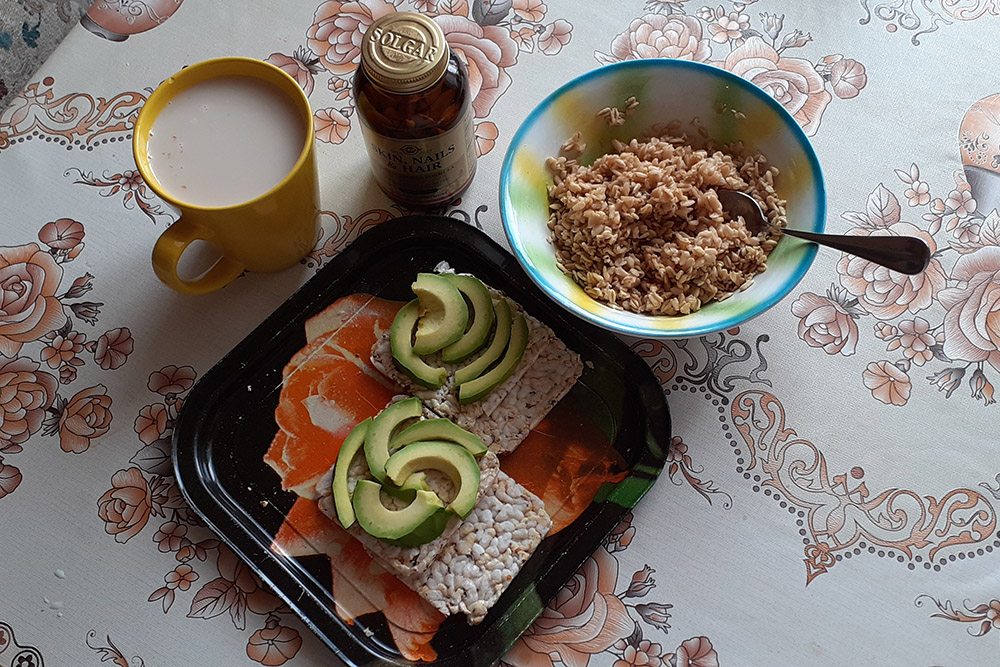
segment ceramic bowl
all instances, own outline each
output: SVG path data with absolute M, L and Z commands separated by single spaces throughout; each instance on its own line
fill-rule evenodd
M 605 66 L 577 77 L 548 96 L 529 115 L 513 137 L 501 170 L 500 207 L 505 232 L 513 251 L 531 278 L 547 295 L 574 314 L 605 329 L 637 337 L 678 338 L 697 336 L 734 327 L 766 311 L 791 291 L 805 273 L 817 252 L 815 245 L 784 235 L 769 257 L 766 271 L 757 275 L 751 287 L 721 302 L 711 301 L 693 314 L 669 316 L 642 315 L 615 309 L 594 300 L 556 267 L 554 247 L 548 241 L 548 187 L 553 181 L 544 163 L 549 156 L 556 156 L 564 142 L 579 130 L 587 147 L 581 159 L 585 165 L 612 149 L 612 141 L 640 137 L 658 125 L 680 122 L 680 132 L 696 138 L 706 135 L 719 144 L 741 141 L 748 151 L 763 153 L 780 172 L 775 184 L 778 194 L 787 201 L 788 228 L 823 232 L 827 205 L 821 170 L 812 146 L 798 124 L 778 102 L 756 86 L 720 68 L 684 60 L 650 59 L 623 62 Z M 639 105 L 620 127 L 611 127 L 597 113 L 608 106 L 623 109 L 626 98 L 635 96 Z

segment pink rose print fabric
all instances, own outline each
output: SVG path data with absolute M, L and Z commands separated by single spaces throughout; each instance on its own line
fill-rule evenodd
M 710 63 L 751 81 L 773 97 L 798 121 L 808 136 L 819 131 L 823 113 L 834 98 L 848 99 L 856 97 L 867 84 L 867 73 L 863 64 L 840 54 L 831 54 L 814 61 L 793 51 L 807 46 L 813 39 L 810 33 L 784 27 L 784 14 L 759 13 L 757 21 L 744 11 L 748 3 L 733 3 L 733 9 L 704 7 L 691 14 L 683 3 L 646 3 L 646 9 L 662 9 L 635 19 L 611 41 L 609 52 L 595 51 L 595 59 L 602 64 L 645 58 L 674 58 Z
M 302 640 L 297 630 L 293 628 L 280 625 L 278 617 L 273 615 L 268 617 L 264 627 L 253 633 L 248 640 L 246 651 L 249 658 L 266 666 L 274 666 L 283 664 L 288 660 L 295 656 L 302 644 Z
M 82 248 L 85 231 L 81 222 L 68 218 L 61 218 L 52 222 L 47 223 L 39 230 L 39 240 L 50 248 L 67 251 L 67 254 L 76 251 L 77 255 Z
M 542 613 L 505 656 L 501 664 L 513 667 L 553 667 L 561 665 L 605 664 L 610 658 L 615 665 L 678 665 L 718 667 L 718 656 L 708 637 L 693 637 L 684 641 L 672 652 L 664 650 L 661 644 L 643 637 L 643 630 L 669 632 L 672 605 L 650 600 L 636 603 L 656 590 L 655 570 L 647 565 L 627 578 L 621 575 L 618 553 L 628 549 L 639 536 L 629 514 Z M 675 444 L 682 458 L 686 450 L 679 437 Z M 639 618 L 638 622 L 630 612 L 631 608 Z
M 7 452 L 17 451 L 21 444 L 40 429 L 48 409 L 52 405 L 57 392 L 58 380 L 48 372 L 40 371 L 40 364 L 28 358 L 19 357 L 12 359 L 0 359 L 0 398 L 6 398 L 0 401 L 0 449 Z
M 278 67 L 291 76 L 300 85 L 307 96 L 312 94 L 315 84 L 315 75 L 321 71 L 322 67 L 320 59 L 304 48 L 298 48 L 291 57 L 280 53 L 272 53 L 265 61 Z
M 11 358 L 19 352 L 23 344 L 37 340 L 46 333 L 62 326 L 67 321 L 59 300 L 55 295 L 62 277 L 62 268 L 50 254 L 43 251 L 34 242 L 18 247 L 0 248 L 0 354 Z M 54 239 L 58 244 L 64 244 L 63 239 Z
M 467 65 L 475 116 L 481 118 L 488 116 L 497 100 L 510 86 L 511 79 L 506 70 L 517 63 L 518 48 L 507 29 L 494 25 L 482 26 L 464 16 L 442 15 L 436 19 L 442 28 L 449 44 L 460 56 Z
M 134 467 L 116 472 L 112 479 L 112 487 L 98 501 L 98 514 L 105 523 L 107 533 L 114 536 L 116 541 L 124 543 L 139 533 L 146 524 L 152 510 L 152 494 L 147 481 L 138 468 Z
M 890 320 L 900 316 L 905 312 L 917 313 L 929 307 L 937 294 L 945 285 L 947 278 L 939 260 L 933 258 L 927 269 L 921 274 L 910 276 L 894 272 L 863 259 L 845 255 L 838 263 L 837 268 L 842 286 L 851 294 L 857 297 L 866 310 L 879 319 Z M 861 228 L 851 230 L 850 234 L 866 236 L 914 236 L 925 241 L 933 253 L 936 248 L 933 238 L 929 234 L 909 223 L 897 222 L 885 227 L 871 229 Z
M 784 106 L 800 124 L 808 135 L 816 134 L 822 115 L 832 98 L 823 80 L 812 63 L 802 58 L 794 57 L 784 57 L 772 46 L 759 37 L 754 36 L 732 51 L 720 65 L 759 86 Z
M 110 409 L 112 401 L 107 394 L 107 388 L 101 384 L 84 390 L 76 394 L 63 405 L 58 422 L 60 446 L 64 451 L 78 453 L 86 451 L 90 446 L 91 440 L 106 434 L 111 425 L 112 417 Z
M 906 406 L 918 380 L 938 390 L 949 400 L 964 383 L 969 398 L 986 406 L 994 404 L 995 373 L 1000 372 L 1000 201 L 975 169 L 954 171 L 954 186 L 941 191 L 922 177 L 917 163 L 892 170 L 902 185 L 902 198 L 881 182 L 870 192 L 863 210 L 842 212 L 841 218 L 852 225 L 847 234 L 869 236 L 909 236 L 923 240 L 933 255 L 925 271 L 913 276 L 896 273 L 866 260 L 843 254 L 836 264 L 839 285 L 832 285 L 826 296 L 805 292 L 791 304 L 792 314 L 799 318 L 797 336 L 811 347 L 821 348 L 828 354 L 852 354 L 864 343 L 861 325 L 870 316 L 872 337 L 899 358 L 871 360 L 863 373 L 862 383 L 876 401 L 893 406 Z M 964 129 L 970 115 L 977 118 L 993 97 L 974 103 L 962 121 Z M 963 128 L 959 135 L 959 148 L 966 152 L 971 140 Z M 918 368 L 922 376 L 913 377 Z M 966 180 L 968 173 L 977 178 Z
M 635 623 L 629 616 L 623 603 L 614 593 L 618 575 L 618 560 L 602 548 L 587 562 L 571 584 L 563 589 L 521 640 L 533 652 L 544 654 L 556 652 L 564 663 L 579 664 L 587 654 L 599 653 L 609 649 L 620 639 L 627 637 L 634 631 Z
M 844 298 L 843 292 L 833 292 L 825 297 L 807 292 L 793 302 L 791 309 L 793 314 L 800 319 L 798 327 L 798 336 L 810 346 L 821 348 L 829 354 L 840 354 L 847 356 L 854 354 L 859 337 L 859 332 L 856 320 L 861 316 L 856 307 Z
M 360 49 L 362 38 L 368 27 L 377 19 L 396 11 L 394 4 L 384 0 L 365 0 L 353 1 L 329 0 L 319 6 L 316 11 L 313 24 L 307 31 L 307 46 L 319 59 L 322 65 L 335 74 L 348 74 L 354 71 L 360 60 Z
M 871 390 L 873 397 L 884 403 L 898 406 L 905 405 L 910 395 L 911 387 L 910 380 L 906 372 L 887 361 L 871 362 L 863 373 L 864 385 Z
M 711 55 L 710 39 L 703 35 L 703 25 L 701 20 L 692 16 L 651 14 L 634 20 L 625 31 L 621 33 L 611 42 L 610 54 L 598 53 L 594 54 L 598 62 L 608 64 L 621 61 L 645 58 L 675 58 L 700 62 L 707 62 Z
M 952 272 L 952 279 L 959 281 L 960 286 L 941 290 L 938 295 L 940 302 L 947 310 L 944 320 L 944 354 L 953 359 L 972 362 L 986 362 L 996 370 L 1000 372 L 1000 247 L 991 246 L 960 257 Z
M 573 27 L 571 23 L 563 19 L 557 19 L 544 27 L 538 35 L 538 50 L 542 53 L 549 56 L 557 55 L 571 41 Z M 524 38 L 523 27 L 521 31 L 522 43 L 531 44 L 531 37 Z M 533 31 L 537 33 L 537 28 Z
M 105 532 L 123 545 L 144 533 L 156 546 L 157 552 L 170 555 L 172 562 L 146 599 L 167 614 L 181 598 L 188 618 L 210 620 L 221 616 L 228 618 L 234 630 L 246 633 L 246 657 L 263 665 L 280 665 L 295 657 L 302 645 L 300 631 L 291 625 L 291 613 L 261 582 L 248 565 L 220 541 L 187 506 L 173 477 L 174 471 L 171 461 L 171 437 L 187 392 L 194 386 L 198 374 L 191 366 L 171 364 L 150 372 L 145 384 L 154 401 L 140 409 L 133 422 L 137 448 L 128 465 L 111 475 L 111 487 L 96 500 L 97 516 L 103 523 Z M 74 398 L 73 403 L 98 409 L 100 391 L 91 391 Z
M 0 247 L 0 498 L 13 493 L 25 478 L 24 471 L 6 459 L 35 444 L 33 436 L 58 437 L 60 450 L 76 454 L 86 452 L 94 441 L 108 433 L 112 420 L 112 399 L 103 383 L 80 388 L 76 386 L 80 368 L 86 367 L 88 357 L 102 371 L 112 371 L 124 366 L 135 346 L 128 327 L 111 328 L 95 337 L 84 328 L 97 326 L 104 303 L 81 299 L 94 289 L 95 276 L 88 272 L 64 282 L 68 268 L 84 252 L 86 232 L 84 223 L 65 216 L 39 225 L 36 242 Z

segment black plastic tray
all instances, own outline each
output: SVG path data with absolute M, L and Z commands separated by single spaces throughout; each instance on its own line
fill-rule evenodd
M 188 397 L 173 436 L 173 455 L 178 484 L 192 507 L 218 533 L 342 660 L 351 665 L 411 665 L 395 649 L 380 614 L 349 625 L 334 615 L 329 561 L 319 556 L 292 558 L 273 553 L 268 547 L 297 496 L 281 490 L 279 478 L 261 459 L 277 429 L 274 419 L 284 365 L 305 343 L 304 322 L 341 297 L 358 291 L 400 301 L 411 299 L 410 285 L 417 272 L 429 271 L 443 259 L 458 271 L 472 273 L 516 300 L 530 313 L 550 326 L 585 362 L 584 374 L 569 395 L 583 404 L 627 463 L 628 473 L 619 483 L 605 485 L 595 500 L 571 525 L 541 544 L 481 625 L 469 627 L 462 617 L 449 617 L 433 640 L 439 665 L 466 666 L 495 664 L 654 482 L 664 466 L 671 421 L 663 392 L 649 368 L 616 337 L 571 316 L 547 299 L 530 281 L 514 257 L 474 227 L 449 217 L 412 216 L 389 221 L 364 233 L 262 323 L 203 377 Z

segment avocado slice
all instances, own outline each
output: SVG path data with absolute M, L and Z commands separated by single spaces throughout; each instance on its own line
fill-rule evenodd
M 460 339 L 442 349 L 442 361 L 451 363 L 463 360 L 483 347 L 487 342 L 495 317 L 491 296 L 484 283 L 474 276 L 454 274 L 441 274 L 457 288 L 472 306 L 469 316 L 471 322 L 464 334 Z
M 351 431 L 342 444 L 335 463 L 332 485 L 332 493 L 338 520 L 343 528 L 349 528 L 355 521 L 355 514 L 351 501 L 351 497 L 348 487 L 348 472 L 355 455 L 363 448 L 372 420 L 368 418 L 356 425 Z
M 396 546 L 405 547 L 416 547 L 427 543 L 439 537 L 444 531 L 449 521 L 456 518 L 455 514 L 445 508 L 441 507 L 410 533 L 400 538 L 386 541 Z
M 418 472 L 409 476 L 398 488 L 403 491 L 413 491 L 420 490 L 429 491 L 431 490 L 426 481 L 426 475 L 422 472 Z
M 390 456 L 389 449 L 389 444 L 393 431 L 403 422 L 420 416 L 422 412 L 422 405 L 419 398 L 411 397 L 388 406 L 373 419 L 364 444 L 364 449 L 370 472 L 380 483 L 385 481 L 385 465 Z
M 422 472 L 418 472 L 413 474 L 404 481 L 403 484 L 397 487 L 388 480 L 384 483 L 383 490 L 390 495 L 405 502 L 412 502 L 415 497 L 416 490 L 432 491 L 426 481 L 426 475 Z
M 435 493 L 421 490 L 416 491 L 414 500 L 405 508 L 398 510 L 391 510 L 382 503 L 380 495 L 382 488 L 379 484 L 370 480 L 359 480 L 354 492 L 352 502 L 358 523 L 365 532 L 377 538 L 385 540 L 397 540 L 413 533 L 442 509 L 444 505 Z
M 474 402 L 483 398 L 510 376 L 521 359 L 528 342 L 528 330 L 526 321 L 522 313 L 518 313 L 514 320 L 508 347 L 503 357 L 496 366 L 479 377 L 459 385 L 459 404 L 466 404 Z
M 442 386 L 447 378 L 447 370 L 442 367 L 435 367 L 428 364 L 415 353 L 411 340 L 413 332 L 419 317 L 419 301 L 414 299 L 402 307 L 395 317 L 390 328 L 390 342 L 393 358 L 400 369 L 420 385 L 431 388 L 438 388 Z
M 459 385 L 472 380 L 481 375 L 498 359 L 502 356 L 507 347 L 510 338 L 512 322 L 512 311 L 509 303 L 506 299 L 502 298 L 493 302 L 496 326 L 493 338 L 490 344 L 482 354 L 469 364 L 457 370 L 455 374 L 455 381 Z
M 448 476 L 456 488 L 456 495 L 447 508 L 462 518 L 467 517 L 476 504 L 480 480 L 480 468 L 474 456 L 462 446 L 455 443 L 444 441 L 420 441 L 408 445 L 391 456 L 386 464 L 386 475 L 391 481 L 402 480 L 420 470 L 433 469 L 441 472 Z
M 466 448 L 473 456 L 478 457 L 486 453 L 487 447 L 479 437 L 457 425 L 448 419 L 442 418 L 434 418 L 419 421 L 403 430 L 391 440 L 389 444 L 390 450 L 397 450 L 414 442 L 428 440 L 443 440 L 453 442 Z
M 418 298 L 422 314 L 418 321 L 412 350 L 419 355 L 430 354 L 459 340 L 464 335 L 469 316 L 468 308 L 461 293 L 452 281 L 439 274 L 420 273 L 411 287 Z

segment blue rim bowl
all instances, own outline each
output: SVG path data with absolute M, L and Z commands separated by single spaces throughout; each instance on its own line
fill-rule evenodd
M 612 308 L 587 296 L 582 289 L 556 267 L 554 247 L 548 242 L 548 188 L 553 181 L 544 164 L 548 157 L 558 155 L 561 145 L 578 130 L 586 148 L 580 160 L 586 164 L 612 149 L 612 140 L 626 141 L 649 132 L 656 126 L 679 121 L 680 131 L 696 138 L 701 131 L 720 145 L 740 141 L 748 151 L 761 153 L 780 170 L 774 188 L 787 203 L 788 227 L 822 233 L 827 209 L 824 182 L 818 159 L 805 133 L 787 110 L 763 90 L 726 70 L 693 61 L 649 58 L 606 65 L 576 77 L 546 97 L 525 119 L 512 139 L 503 161 L 500 183 L 500 211 L 505 234 L 516 257 L 533 281 L 551 298 L 573 314 L 605 329 L 635 337 L 680 338 L 698 336 L 735 327 L 771 308 L 798 284 L 818 252 L 814 244 L 784 235 L 769 257 L 766 271 L 757 275 L 751 287 L 723 301 L 710 301 L 693 314 L 669 316 L 642 315 Z M 605 107 L 620 107 L 633 95 L 640 104 L 621 127 L 611 127 L 596 114 Z

